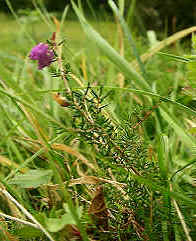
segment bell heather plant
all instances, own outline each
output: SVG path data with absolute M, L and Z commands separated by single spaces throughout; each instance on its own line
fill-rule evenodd
M 140 224 L 141 217 L 136 217 L 135 211 L 143 213 L 145 209 L 150 207 L 148 201 L 150 197 L 147 188 L 130 177 L 131 173 L 137 176 L 154 175 L 157 171 L 157 166 L 147 161 L 146 146 L 142 137 L 138 132 L 136 126 L 137 120 L 141 107 L 138 106 L 133 113 L 124 120 L 124 124 L 117 125 L 107 113 L 107 108 L 110 104 L 105 102 L 115 94 L 112 91 L 106 92 L 103 87 L 98 87 L 98 91 L 94 90 L 89 84 L 85 89 L 73 90 L 69 87 L 69 82 L 73 80 L 74 76 L 69 65 L 62 57 L 58 55 L 57 49 L 59 45 L 55 42 L 54 33 L 51 41 L 48 41 L 49 46 L 44 44 L 44 51 L 40 50 L 40 44 L 32 49 L 30 59 L 32 59 L 32 53 L 37 57 L 33 58 L 40 61 L 40 54 L 42 62 L 47 63 L 53 77 L 61 77 L 61 80 L 65 83 L 66 87 L 64 91 L 60 93 L 54 94 L 54 98 L 61 107 L 67 107 L 71 112 L 72 118 L 71 129 L 69 132 L 60 126 L 52 124 L 52 127 L 59 133 L 65 133 L 70 141 L 77 139 L 80 144 L 85 143 L 94 154 L 94 158 L 97 164 L 97 174 L 99 178 L 108 179 L 111 174 L 115 176 L 115 180 L 125 186 L 121 191 L 125 196 L 120 201 L 118 197 L 119 193 L 114 191 L 114 187 L 105 185 L 106 197 L 109 207 L 115 216 L 124 210 L 131 210 L 131 214 L 138 226 L 132 226 L 132 231 L 122 228 L 126 221 L 126 218 L 121 220 L 113 220 L 108 217 L 111 227 L 120 225 L 119 234 L 113 238 L 111 236 L 113 231 L 110 227 L 107 234 L 95 231 L 101 240 L 115 240 L 118 235 L 123 235 L 127 239 L 135 236 L 129 233 L 137 232 L 136 238 L 146 237 L 143 220 Z M 48 61 L 48 56 L 47 52 L 50 48 L 53 53 L 58 66 L 56 71 L 49 65 L 53 61 Z M 119 209 L 116 205 L 124 206 L 123 210 Z M 89 205 L 85 205 L 87 209 Z

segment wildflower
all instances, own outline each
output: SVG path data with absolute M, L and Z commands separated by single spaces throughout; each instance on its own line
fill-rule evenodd
M 29 57 L 32 60 L 38 60 L 38 69 L 42 69 L 47 66 L 48 66 L 53 62 L 54 58 L 54 54 L 52 50 L 50 50 L 48 44 L 40 43 L 33 48 L 32 49 L 30 54 Z

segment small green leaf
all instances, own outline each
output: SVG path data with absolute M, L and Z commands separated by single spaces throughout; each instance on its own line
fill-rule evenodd
M 24 174 L 19 174 L 17 175 L 8 182 L 10 184 L 14 184 L 18 185 L 22 188 L 36 188 L 40 186 L 40 185 L 47 184 L 49 183 L 51 179 L 53 174 L 52 170 L 31 170 Z
M 169 141 L 167 136 L 163 134 L 161 135 L 160 135 L 159 139 L 158 152 L 158 156 L 159 162 L 160 172 L 163 178 L 167 178 L 168 172 L 168 164 L 169 156 L 168 158 L 169 152 Z
M 79 218 L 82 216 L 82 209 L 83 211 L 82 206 L 78 206 L 80 207 L 76 207 L 76 212 Z M 71 215 L 71 212 L 67 203 L 65 203 L 64 202 L 63 207 L 66 212 L 66 213 L 70 213 Z
M 72 213 L 67 213 L 65 214 L 59 218 L 48 218 L 45 220 L 47 227 L 48 231 L 51 232 L 57 232 L 61 230 L 66 226 L 64 225 L 71 224 L 76 224 L 71 214 Z
M 63 207 L 66 212 L 66 213 L 61 216 L 57 214 L 57 211 L 55 212 L 56 216 L 59 216 L 59 218 L 45 218 L 45 222 L 48 230 L 50 232 L 57 232 L 61 230 L 68 224 L 72 224 L 76 225 L 76 223 L 70 210 L 67 203 L 65 203 L 64 202 Z M 76 210 L 77 213 L 79 218 L 81 217 L 82 213 L 82 209 L 83 208 L 80 207 L 76 208 Z

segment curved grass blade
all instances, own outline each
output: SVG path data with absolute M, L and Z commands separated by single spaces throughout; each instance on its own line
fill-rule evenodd
M 129 32 L 129 28 L 123 17 L 120 13 L 117 7 L 113 1 L 111 0 L 109 0 L 109 4 L 115 14 L 119 19 L 121 25 L 125 34 L 125 35 L 129 42 L 133 50 L 133 53 L 135 56 L 141 71 L 145 79 L 145 70 L 144 65 L 141 60 L 138 52 L 134 41 L 130 31 Z
M 161 95 L 148 91 L 141 90 L 137 89 L 129 88 L 122 88 L 110 86 L 104 86 L 105 89 L 112 89 L 118 91 L 126 91 L 134 93 L 139 95 L 148 96 L 153 98 L 157 98 L 162 101 L 165 102 L 167 102 L 174 105 L 182 110 L 187 112 L 188 113 L 193 115 L 196 116 L 196 111 L 195 111 L 184 105 L 169 98 L 161 96 Z M 61 89 L 52 89 L 40 91 L 35 92 L 38 94 L 40 93 L 41 94 L 53 92 L 61 92 L 67 90 L 63 88 Z M 86 86 L 87 87 L 73 88 L 71 89 L 73 90 L 78 90 L 85 89 L 88 87 Z M 92 90 L 94 88 L 103 88 L 103 86 L 91 86 Z
M 129 62 L 118 53 L 104 38 L 102 38 L 100 34 L 94 30 L 88 22 L 87 22 L 82 13 L 78 8 L 74 2 L 72 0 L 72 5 L 78 17 L 84 31 L 89 39 L 112 61 L 128 79 L 133 82 L 132 84 L 139 86 L 145 90 L 149 90 L 150 88 L 149 86 L 143 77 L 131 66 Z
M 60 25 L 60 30 L 62 30 L 65 19 L 66 19 L 67 13 L 69 9 L 69 5 L 66 5 L 61 18 Z
M 51 116 L 45 113 L 39 109 L 35 107 L 31 104 L 27 103 L 26 101 L 22 100 L 19 98 L 11 94 L 0 88 L 0 93 L 1 93 L 9 97 L 14 101 L 19 102 L 25 106 L 29 108 L 35 112 L 39 114 L 48 120 L 50 120 L 50 121 L 58 124 L 59 126 L 64 127 L 61 123 L 57 121 Z
M 165 47 L 171 44 L 176 42 L 178 40 L 185 37 L 190 34 L 196 31 L 196 26 L 194 26 L 189 28 L 188 28 L 184 30 L 178 32 L 167 38 L 163 40 L 153 48 L 149 49 L 147 52 L 140 56 L 141 57 L 141 61 L 144 62 L 150 58 L 155 54 Z M 132 61 L 131 64 L 137 68 L 138 68 L 138 65 L 136 60 Z
M 178 120 L 175 120 L 174 116 L 171 115 L 171 113 L 167 113 L 162 107 L 160 110 L 161 114 L 163 117 L 168 123 L 175 131 L 181 140 L 183 142 L 189 147 L 194 147 L 196 144 L 196 142 L 188 135 L 187 134 L 183 128 L 181 127 L 177 121 Z
M 171 54 L 160 52 L 157 53 L 157 54 L 169 57 L 169 58 L 174 60 L 177 61 L 181 62 L 186 63 L 190 61 L 190 59 L 184 57 Z

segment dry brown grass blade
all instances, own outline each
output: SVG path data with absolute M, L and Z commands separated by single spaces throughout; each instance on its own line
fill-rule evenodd
M 55 150 L 65 151 L 67 153 L 74 156 L 79 160 L 81 161 L 90 168 L 94 170 L 95 172 L 97 169 L 95 165 L 97 164 L 95 164 L 90 163 L 90 161 L 89 161 L 80 153 L 76 150 L 71 147 L 64 144 L 55 143 L 49 146 L 51 147 L 51 148 Z M 22 138 L 22 139 L 33 143 L 32 146 L 34 151 L 38 151 L 40 148 L 39 146 L 35 145 L 35 143 L 39 144 L 43 144 L 38 140 L 34 140 L 29 138 Z
M 76 170 L 79 176 L 82 177 L 88 175 L 87 172 L 88 174 L 88 170 L 86 170 L 84 174 L 84 169 L 83 171 L 80 167 L 80 164 L 77 159 L 73 164 L 73 166 L 76 166 Z
M 13 139 L 18 143 L 22 145 L 25 149 L 34 154 L 35 153 L 40 150 L 40 142 L 29 139 L 31 138 L 24 137 L 22 138 L 23 140 L 17 138 Z M 45 153 L 41 154 L 40 153 L 39 158 L 40 158 L 46 161 L 47 161 L 47 157 L 46 157 Z M 24 173 L 29 169 L 27 168 L 23 169 L 22 169 Z M 30 141 L 31 143 L 28 142 Z M 21 170 L 20 172 L 22 172 Z
M 162 49 L 166 46 L 167 46 L 174 43 L 178 40 L 183 38 L 192 33 L 196 31 L 196 26 L 195 26 L 188 28 L 184 30 L 178 32 L 167 38 L 163 40 L 153 48 L 149 49 L 147 52 L 140 56 L 142 62 L 145 62 L 147 60 Z M 137 68 L 139 67 L 137 61 L 135 60 L 131 62 L 131 65 L 135 66 Z
M 67 153 L 76 157 L 80 160 L 90 168 L 96 171 L 96 167 L 91 163 L 81 154 L 76 150 L 72 148 L 71 147 L 64 144 L 59 144 L 55 143 L 51 145 L 52 149 L 64 151 Z
M 4 201 L 9 208 L 10 214 L 14 216 L 15 217 L 23 219 L 25 219 L 24 215 L 23 215 L 17 207 L 4 195 L 0 192 L 1 202 L 1 204 L 4 204 Z M 4 189 L 3 185 L 2 186 Z
M 14 162 L 8 159 L 8 158 L 1 155 L 0 156 L 0 163 L 2 166 L 9 167 L 7 166 L 11 167 L 18 168 L 18 165 Z
M 118 181 L 108 180 L 110 179 L 99 178 L 95 176 L 83 176 L 83 177 L 75 179 L 73 179 L 71 180 L 69 185 L 72 186 L 78 184 L 96 184 L 105 183 L 109 183 L 115 186 L 119 186 L 122 187 L 126 186 L 126 184 L 117 182 Z
M 96 184 L 100 183 L 100 182 L 99 178 L 98 178 L 94 176 L 83 176 L 83 177 L 75 179 L 72 179 L 70 182 L 69 186 L 71 186 L 79 184 Z
M 119 22 L 119 19 L 116 19 L 117 27 L 118 37 L 119 41 L 119 45 L 120 55 L 123 56 L 124 56 L 124 36 L 122 28 Z M 118 73 L 118 74 L 117 78 L 121 89 L 122 88 L 124 87 L 124 82 L 125 78 L 123 74 L 122 73 Z
M 60 31 L 60 23 L 56 17 L 54 16 L 52 16 L 54 24 L 55 24 L 56 28 L 56 32 L 59 33 Z
M 19 241 L 19 239 L 11 234 L 0 225 L 0 231 L 3 233 L 6 238 L 6 240 L 13 241 Z M 0 222 L 2 222 L 1 219 Z
M 70 73 L 70 77 L 74 79 L 81 87 L 84 87 L 84 84 L 82 82 L 77 76 L 72 73 Z
M 88 81 L 87 75 L 86 64 L 86 60 L 85 56 L 82 56 L 81 61 L 81 62 L 80 66 L 83 73 L 83 77 L 85 81 Z
M 20 106 L 25 114 L 27 118 L 31 124 L 34 129 L 35 132 L 39 140 L 42 144 L 42 145 L 46 147 L 46 140 L 48 140 L 48 136 L 45 134 L 38 121 L 31 112 L 27 111 L 27 110 L 24 106 L 20 104 Z
M 176 200 L 174 199 L 172 199 L 173 204 L 179 219 L 183 229 L 186 236 L 186 240 L 189 241 L 193 241 L 190 235 L 190 230 L 187 225 L 185 221 L 185 219 L 180 209 Z M 170 184 L 170 190 L 172 191 L 173 189 L 172 184 Z

